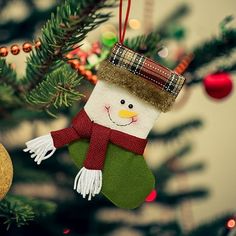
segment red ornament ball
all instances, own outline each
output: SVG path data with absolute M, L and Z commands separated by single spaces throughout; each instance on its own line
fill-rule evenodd
M 232 80 L 230 74 L 226 73 L 227 72 L 223 72 L 221 73 L 211 74 L 205 77 L 203 82 L 205 90 L 209 96 L 215 99 L 222 99 L 226 97 L 232 92 L 233 86 Z
M 154 190 L 152 190 L 150 194 L 146 197 L 145 202 L 151 202 L 155 201 L 155 200 L 157 196 L 157 192 L 154 188 Z
M 14 55 L 18 55 L 20 51 L 20 47 L 19 46 L 15 44 L 16 45 L 12 45 L 10 49 L 12 54 Z
M 0 57 L 6 57 L 8 55 L 8 51 L 7 47 L 0 47 Z

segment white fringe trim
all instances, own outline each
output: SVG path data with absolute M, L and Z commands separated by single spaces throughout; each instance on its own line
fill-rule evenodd
M 48 135 L 41 136 L 27 142 L 26 143 L 27 148 L 22 151 L 32 153 L 30 158 L 34 158 L 34 161 L 37 162 L 38 166 L 43 160 L 50 158 L 53 155 L 56 150 L 56 149 L 54 146 L 53 140 L 51 136 L 51 134 L 46 134 Z
M 88 194 L 88 200 L 91 200 L 91 198 L 100 193 L 102 186 L 102 171 L 100 170 L 86 169 L 84 166 L 79 172 L 76 177 L 74 183 L 74 190 L 75 190 L 83 196 L 84 199 Z

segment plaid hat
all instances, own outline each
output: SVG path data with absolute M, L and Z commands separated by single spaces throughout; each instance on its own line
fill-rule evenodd
M 121 44 L 117 43 L 113 48 L 109 57 L 108 60 L 104 61 L 101 65 L 98 72 L 98 79 L 105 80 L 120 86 L 128 90 L 135 95 L 154 106 L 159 110 L 165 112 L 169 110 L 173 104 L 182 87 L 186 78 L 169 69 L 146 57 L 136 52 L 135 52 Z

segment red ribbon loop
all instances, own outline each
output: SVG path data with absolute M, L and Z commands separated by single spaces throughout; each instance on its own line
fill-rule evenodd
M 124 25 L 124 27 L 122 30 L 122 0 L 120 0 L 119 13 L 119 41 L 122 45 L 123 44 L 125 36 L 128 20 L 129 15 L 131 6 L 131 0 L 128 0 L 128 2 L 126 14 Z

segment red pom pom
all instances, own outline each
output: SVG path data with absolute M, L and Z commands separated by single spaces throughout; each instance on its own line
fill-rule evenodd
M 154 190 L 152 190 L 150 194 L 146 197 L 145 201 L 147 202 L 151 202 L 155 201 L 155 200 L 157 196 L 157 192 L 154 188 Z
M 223 72 L 224 73 L 211 74 L 205 77 L 203 82 L 206 91 L 209 96 L 216 99 L 221 99 L 226 97 L 231 93 L 233 86 L 232 80 L 230 74 Z

